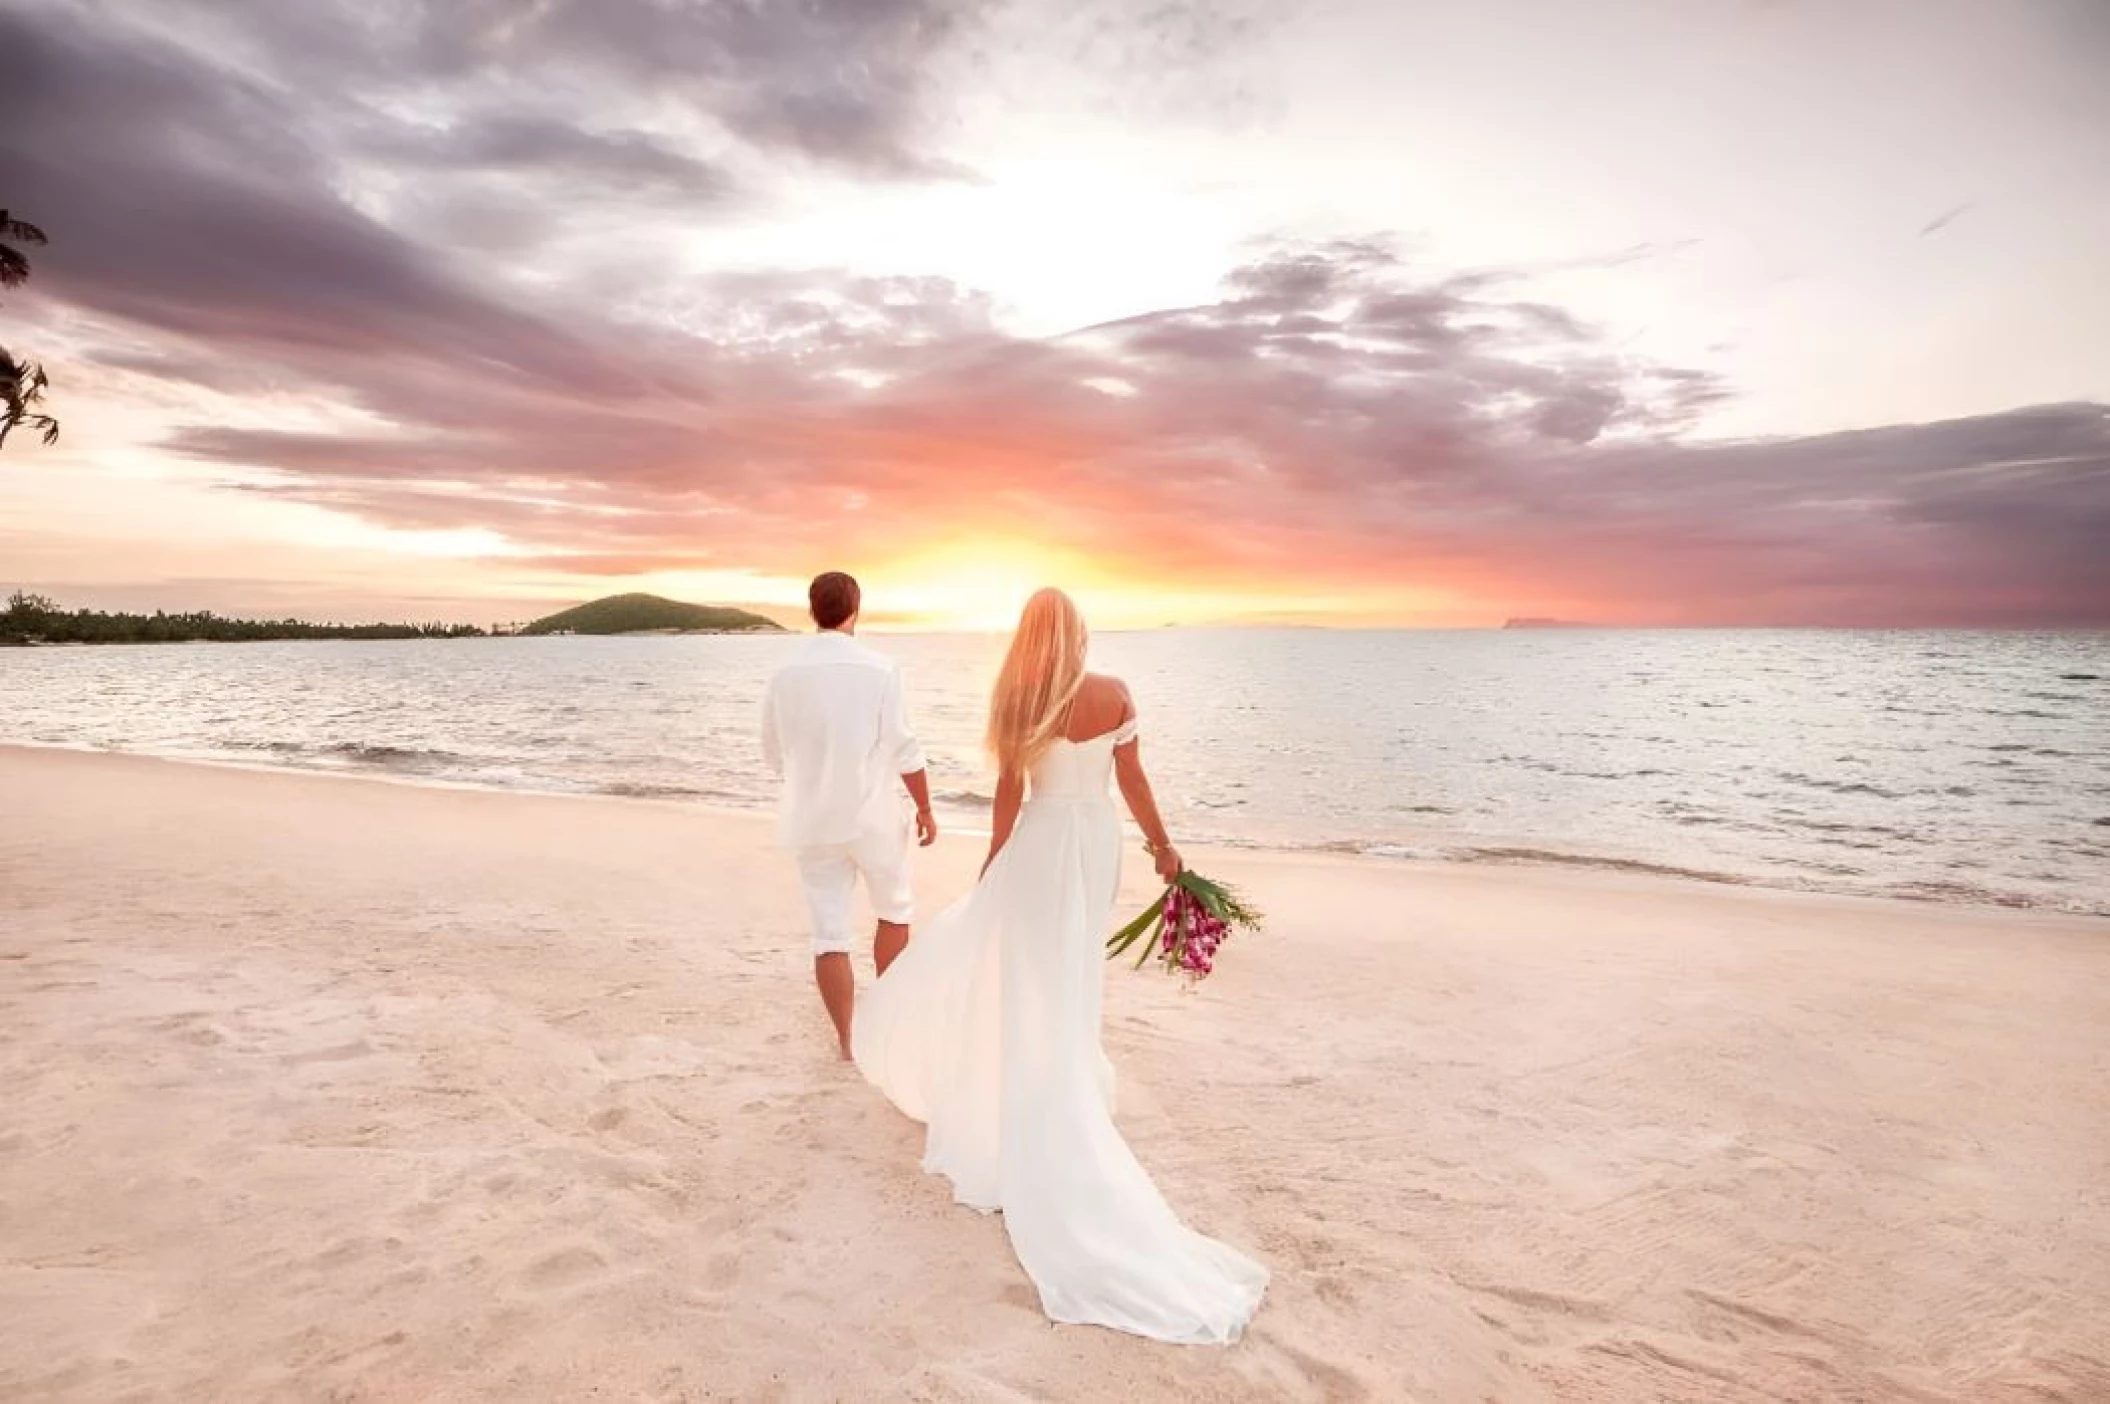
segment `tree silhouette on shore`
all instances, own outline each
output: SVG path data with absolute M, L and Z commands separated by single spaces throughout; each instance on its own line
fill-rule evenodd
M 260 620 L 226 618 L 207 610 L 170 614 L 157 609 L 153 614 L 108 612 L 85 609 L 65 610 L 47 596 L 16 590 L 0 609 L 0 645 L 51 644 L 135 644 L 327 639 L 352 640 L 450 639 L 482 636 L 484 631 L 471 625 L 438 622 L 347 625 L 316 624 L 294 619 Z
M 56 442 L 60 432 L 59 420 L 38 408 L 49 383 L 43 368 L 32 360 L 18 359 L 5 347 L 0 345 L 0 397 L 4 397 L 4 408 L 0 408 L 0 446 L 4 446 L 11 433 L 21 427 L 39 434 L 46 445 Z M 9 210 L 0 209 L 0 288 L 15 289 L 26 283 L 32 268 L 23 247 L 46 245 L 47 237 L 38 226 L 13 218 Z

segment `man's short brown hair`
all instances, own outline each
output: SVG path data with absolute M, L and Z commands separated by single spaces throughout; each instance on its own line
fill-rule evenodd
M 861 606 L 861 590 L 856 580 L 848 574 L 840 572 L 828 572 L 814 578 L 809 588 L 809 603 L 812 616 L 821 629 L 837 629 L 859 613 Z

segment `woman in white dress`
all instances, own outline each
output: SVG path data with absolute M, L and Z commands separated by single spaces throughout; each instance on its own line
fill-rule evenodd
M 1074 604 L 1058 590 L 1042 590 L 1028 603 L 994 690 L 988 738 L 999 768 L 990 855 L 978 886 L 924 929 L 875 985 L 856 1013 L 851 1040 L 858 1066 L 904 1113 L 927 1124 L 924 1169 L 949 1176 L 959 1203 L 1003 1214 L 1013 1248 L 1053 1321 L 1107 1326 L 1172 1343 L 1227 1343 L 1238 1339 L 1266 1288 L 1267 1271 L 1242 1253 L 1184 1227 L 1133 1155 L 1112 1121 L 1112 1073 L 1100 1047 L 1104 950 L 1120 868 L 1121 826 L 1107 788 L 1114 774 L 1163 877 L 1181 871 L 1140 762 L 1134 706 L 1119 679 L 1085 673 L 1086 628 Z

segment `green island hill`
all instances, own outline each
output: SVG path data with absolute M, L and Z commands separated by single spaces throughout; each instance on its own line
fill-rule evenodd
M 783 632 L 783 626 L 765 616 L 749 611 L 730 607 L 687 604 L 644 593 L 630 593 L 605 598 L 556 613 L 522 626 L 518 632 L 527 635 L 570 634 L 603 635 L 654 633 L 720 633 Z

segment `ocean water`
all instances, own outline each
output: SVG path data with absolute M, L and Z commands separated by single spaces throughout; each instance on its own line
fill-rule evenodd
M 1565 862 L 1666 869 L 1719 880 L 1947 901 L 2050 907 L 2110 916 L 2110 634 L 2097 632 L 1164 630 L 1097 637 L 1093 665 L 1128 678 L 1143 714 L 1145 755 L 1177 839 L 1485 862 Z M 772 794 L 755 739 L 765 679 L 798 640 L 772 636 L 502 639 L 0 650 L 0 740 L 456 784 L 765 808 Z M 991 778 L 977 748 L 985 696 L 1003 640 L 982 634 L 871 637 L 900 662 L 950 828 L 985 826 Z

